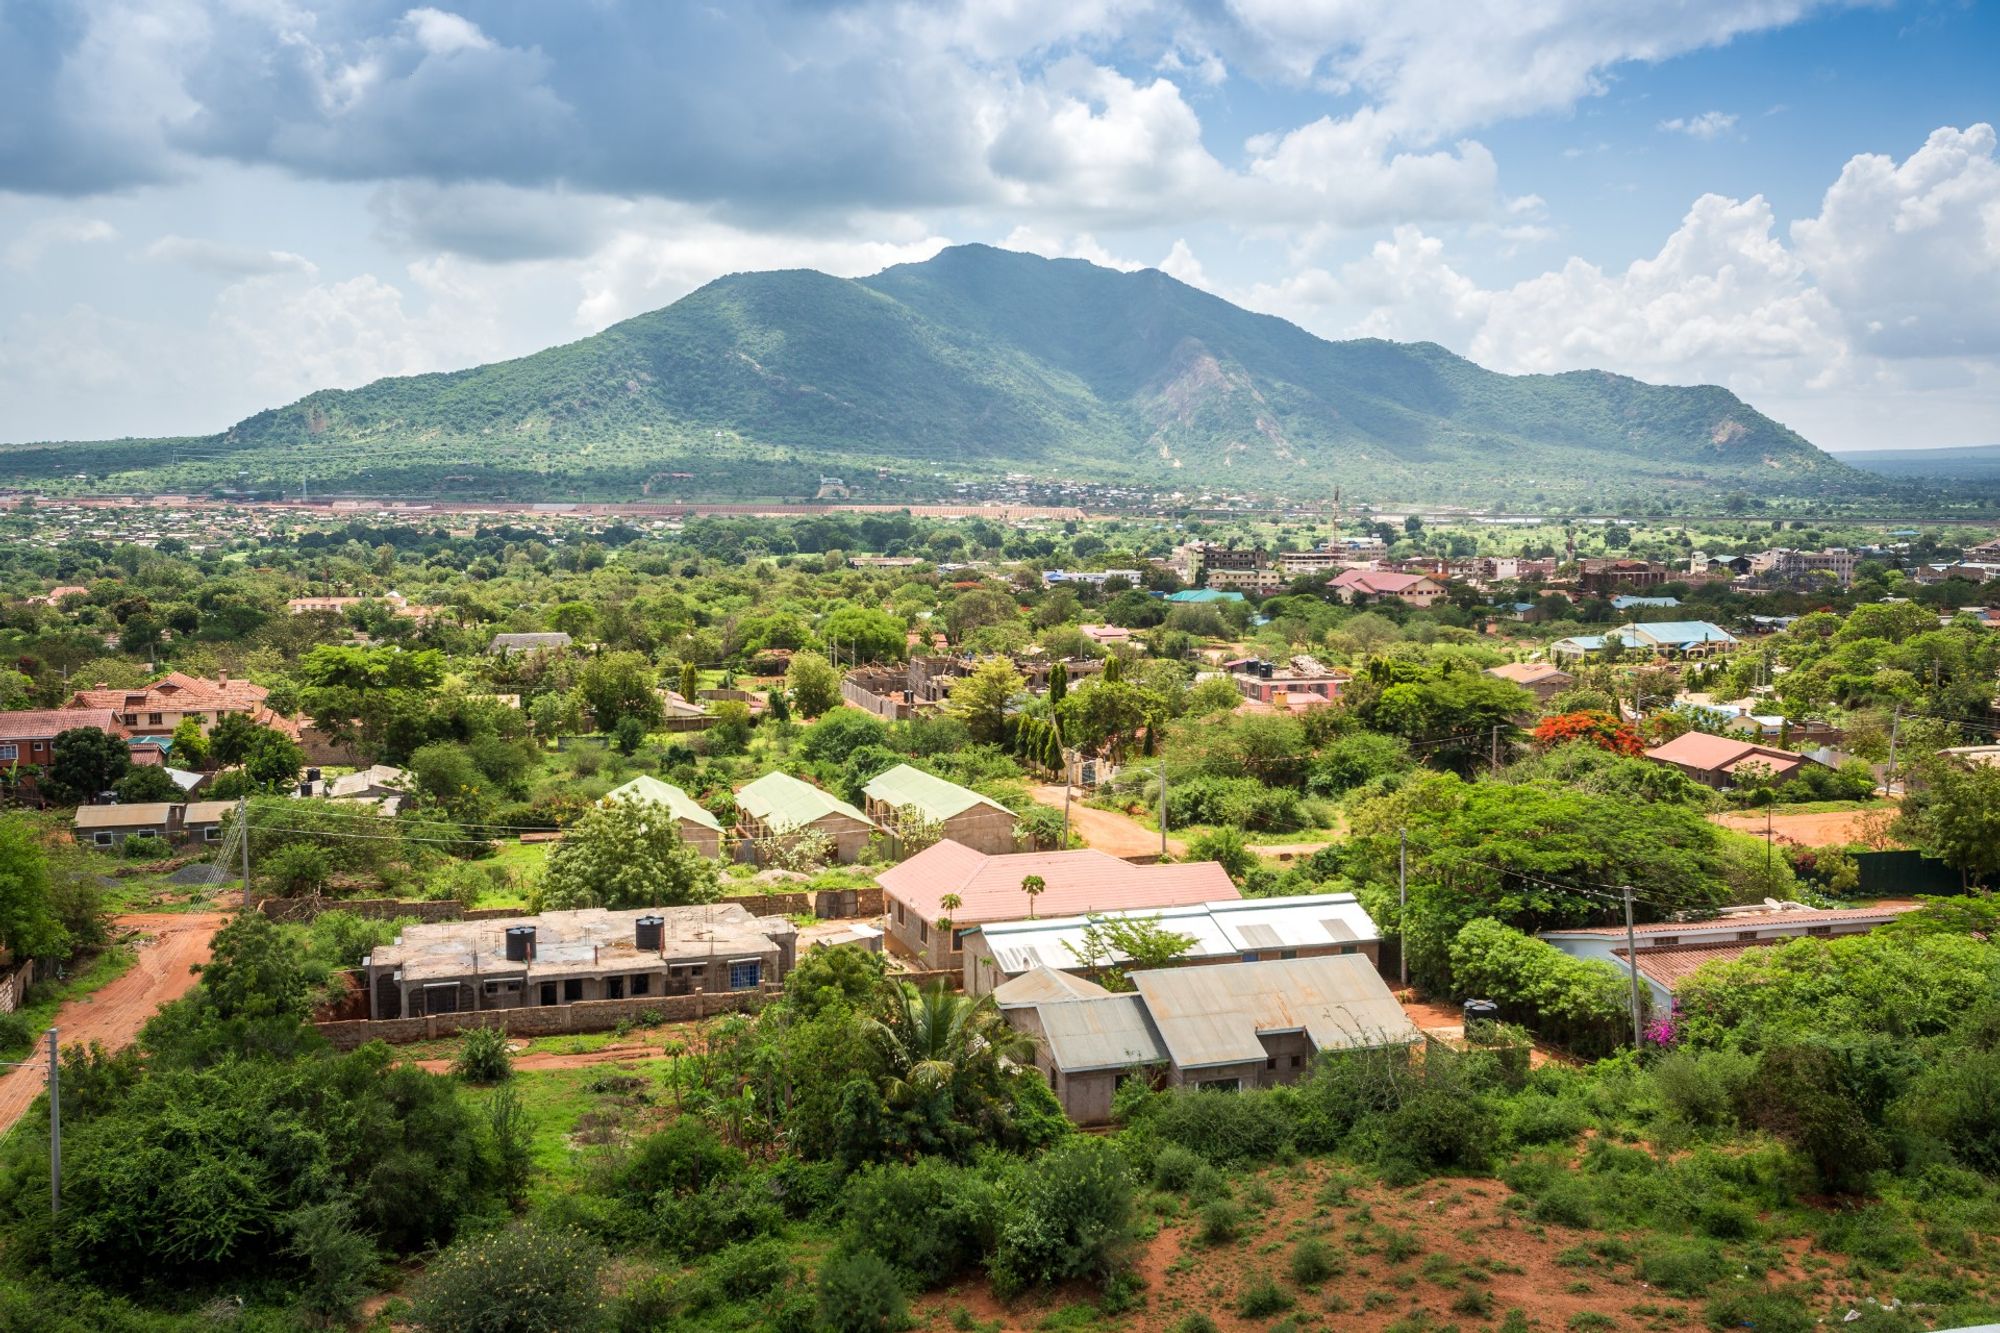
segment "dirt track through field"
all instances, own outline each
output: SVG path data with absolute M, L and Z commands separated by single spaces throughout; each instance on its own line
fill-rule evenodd
M 1863 841 L 1871 816 L 1879 822 L 1879 811 L 1844 811 L 1838 812 L 1771 815 L 1770 831 L 1774 837 L 1789 839 L 1808 847 L 1837 846 Z M 1746 811 L 1709 815 L 1710 822 L 1762 838 L 1766 831 L 1766 818 L 1762 813 Z
M 665 1049 L 658 1045 L 626 1043 L 584 1052 L 531 1052 L 514 1054 L 511 1067 L 517 1072 L 543 1072 L 586 1068 L 601 1065 L 616 1065 L 634 1061 L 662 1059 L 666 1057 Z M 447 1057 L 412 1062 L 416 1067 L 432 1073 L 449 1073 L 453 1061 Z
M 1160 834 L 1122 813 L 1087 807 L 1080 792 L 1070 802 L 1070 818 L 1072 829 L 1087 846 L 1124 859 L 1156 858 L 1160 850 Z M 1059 811 L 1064 808 L 1064 790 L 1059 784 L 1041 784 L 1029 788 L 1032 799 Z M 1170 835 L 1167 841 L 1169 855 L 1185 855 L 1185 842 Z
M 159 1007 L 187 993 L 198 979 L 190 968 L 209 959 L 211 938 L 229 919 L 228 913 L 147 913 L 115 917 L 113 932 L 138 931 L 145 937 L 129 970 L 93 994 L 64 1003 L 54 1018 L 61 1046 L 96 1042 L 113 1051 L 129 1044 Z M 34 1064 L 6 1070 L 0 1078 L 0 1135 L 10 1130 L 46 1087 L 46 1067 L 40 1058 L 45 1031 L 39 1035 Z

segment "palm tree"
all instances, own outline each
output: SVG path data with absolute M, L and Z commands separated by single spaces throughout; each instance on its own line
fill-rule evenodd
M 943 913 L 938 920 L 936 927 L 940 933 L 949 933 L 952 929 L 953 915 L 962 905 L 962 897 L 954 892 L 948 892 L 941 897 L 940 904 Z
M 1032 874 L 1025 877 L 1021 885 L 1022 892 L 1029 898 L 1029 919 L 1034 919 L 1034 906 L 1036 898 L 1045 890 L 1046 886 L 1045 880 L 1039 875 Z
M 1033 1058 L 1034 1040 L 1010 1027 L 990 995 L 976 998 L 948 990 L 942 979 L 920 990 L 893 980 L 884 983 L 880 1016 L 867 1021 L 870 1034 L 881 1055 L 888 1078 L 884 1091 L 892 1102 L 905 1101 L 918 1092 L 958 1091 L 997 1071 L 1003 1061 L 1025 1062 Z

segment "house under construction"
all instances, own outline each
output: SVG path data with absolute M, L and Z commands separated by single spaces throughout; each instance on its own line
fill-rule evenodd
M 588 909 L 489 919 L 410 925 L 392 944 L 378 948 L 362 961 L 372 1018 L 379 1020 L 449 1013 L 758 989 L 782 981 L 796 960 L 797 928 L 783 917 L 755 917 L 739 903 L 616 911 Z

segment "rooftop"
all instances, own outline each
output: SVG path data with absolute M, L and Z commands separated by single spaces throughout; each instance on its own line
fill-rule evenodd
M 363 964 L 372 968 L 395 968 L 403 981 L 438 980 L 477 974 L 560 976 L 580 973 L 655 970 L 663 959 L 749 959 L 769 953 L 774 941 L 796 931 L 784 918 L 757 918 L 737 902 L 706 905 L 625 910 L 585 909 L 471 921 L 442 922 L 407 926 L 392 944 L 375 948 Z M 524 962 L 506 959 L 507 929 L 524 926 L 536 928 L 534 956 Z M 659 951 L 637 949 L 635 923 L 644 915 L 663 918 L 662 946 Z
M 664 807 L 677 819 L 691 822 L 720 833 L 722 829 L 716 817 L 692 799 L 683 789 L 654 777 L 643 774 L 607 793 L 605 800 L 616 802 L 646 802 Z
M 828 815 L 838 814 L 873 827 L 872 822 L 858 809 L 828 792 L 789 774 L 772 771 L 736 791 L 738 808 L 761 822 L 773 833 L 784 833 L 807 826 Z
M 1798 904 L 1732 913 L 1702 920 L 1652 923 L 1634 926 L 1636 936 L 1667 935 L 1679 938 L 1730 935 L 1752 930 L 1805 928 L 1819 924 L 1867 922 L 1885 923 L 1908 911 L 1917 910 L 1913 905 L 1891 905 L 1846 909 L 1813 909 Z M 1622 925 L 1549 930 L 1542 932 L 1545 937 L 1574 936 L 1623 937 L 1626 929 Z
M 1232 898 L 1181 906 L 1102 913 L 1114 917 L 1157 919 L 1161 928 L 1195 940 L 1184 957 L 1191 959 L 1230 957 L 1266 949 L 1317 948 L 1378 940 L 1380 935 L 1368 913 L 1350 892 L 1255 899 Z M 1088 915 L 999 922 L 981 927 L 980 932 L 1003 974 L 1027 974 L 1038 968 L 1066 969 L 1080 966 Z
M 947 838 L 877 876 L 883 890 L 928 921 L 944 916 L 968 924 L 1016 920 L 1045 912 L 1057 917 L 1074 917 L 1089 913 L 1168 908 L 1241 897 L 1225 871 L 1215 862 L 1136 865 L 1095 849 L 988 855 Z M 1046 887 L 1032 900 L 1021 888 L 1028 876 L 1040 876 Z M 948 893 L 958 895 L 961 904 L 947 913 L 940 900 Z
M 80 829 L 105 829 L 168 824 L 176 807 L 174 803 L 142 803 L 138 804 L 90 805 L 78 807 L 74 819 L 74 827 Z
M 75 728 L 93 728 L 114 733 L 118 731 L 119 725 L 115 712 L 108 708 L 69 708 L 65 709 L 21 710 L 0 712 L 0 740 L 51 738 L 63 731 Z
M 1259 1036 L 1304 1032 L 1317 1050 L 1361 1049 L 1414 1042 L 1421 1036 L 1367 958 L 1358 954 L 1302 959 L 1142 971 L 1130 976 L 1163 1043 L 1177 1067 L 1189 1069 L 1262 1061 L 1267 1057 Z
M 1689 731 L 1671 741 L 1644 751 L 1647 758 L 1700 770 L 1731 770 L 1747 761 L 1767 763 L 1776 771 L 1786 771 L 1804 762 L 1803 757 L 1791 752 L 1757 744 L 1739 737 L 1725 737 L 1697 731 Z
M 930 820 L 942 822 L 975 807 L 983 805 L 1010 815 L 1006 808 L 992 799 L 907 764 L 899 764 L 874 777 L 864 787 L 864 793 L 871 801 L 881 801 L 896 809 L 914 805 Z

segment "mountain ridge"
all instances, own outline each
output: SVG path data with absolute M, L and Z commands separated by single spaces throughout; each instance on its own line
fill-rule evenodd
M 1220 486 L 1395 498 L 1486 498 L 1738 484 L 1806 492 L 1851 485 L 1857 474 L 1719 386 L 1660 386 L 1598 370 L 1514 377 L 1485 369 L 1437 344 L 1326 340 L 1275 316 L 1248 311 L 1154 269 L 1131 273 L 982 246 L 960 246 L 856 280 L 800 269 L 733 273 L 588 337 L 511 360 L 309 394 L 201 440 L 207 456 L 159 458 L 165 441 L 52 447 L 100 488 L 252 486 L 311 472 L 320 488 L 383 493 L 809 494 L 820 474 L 868 476 L 885 489 L 1018 474 L 1169 489 Z M 0 469 L 30 474 L 48 460 L 22 448 L 0 453 Z

